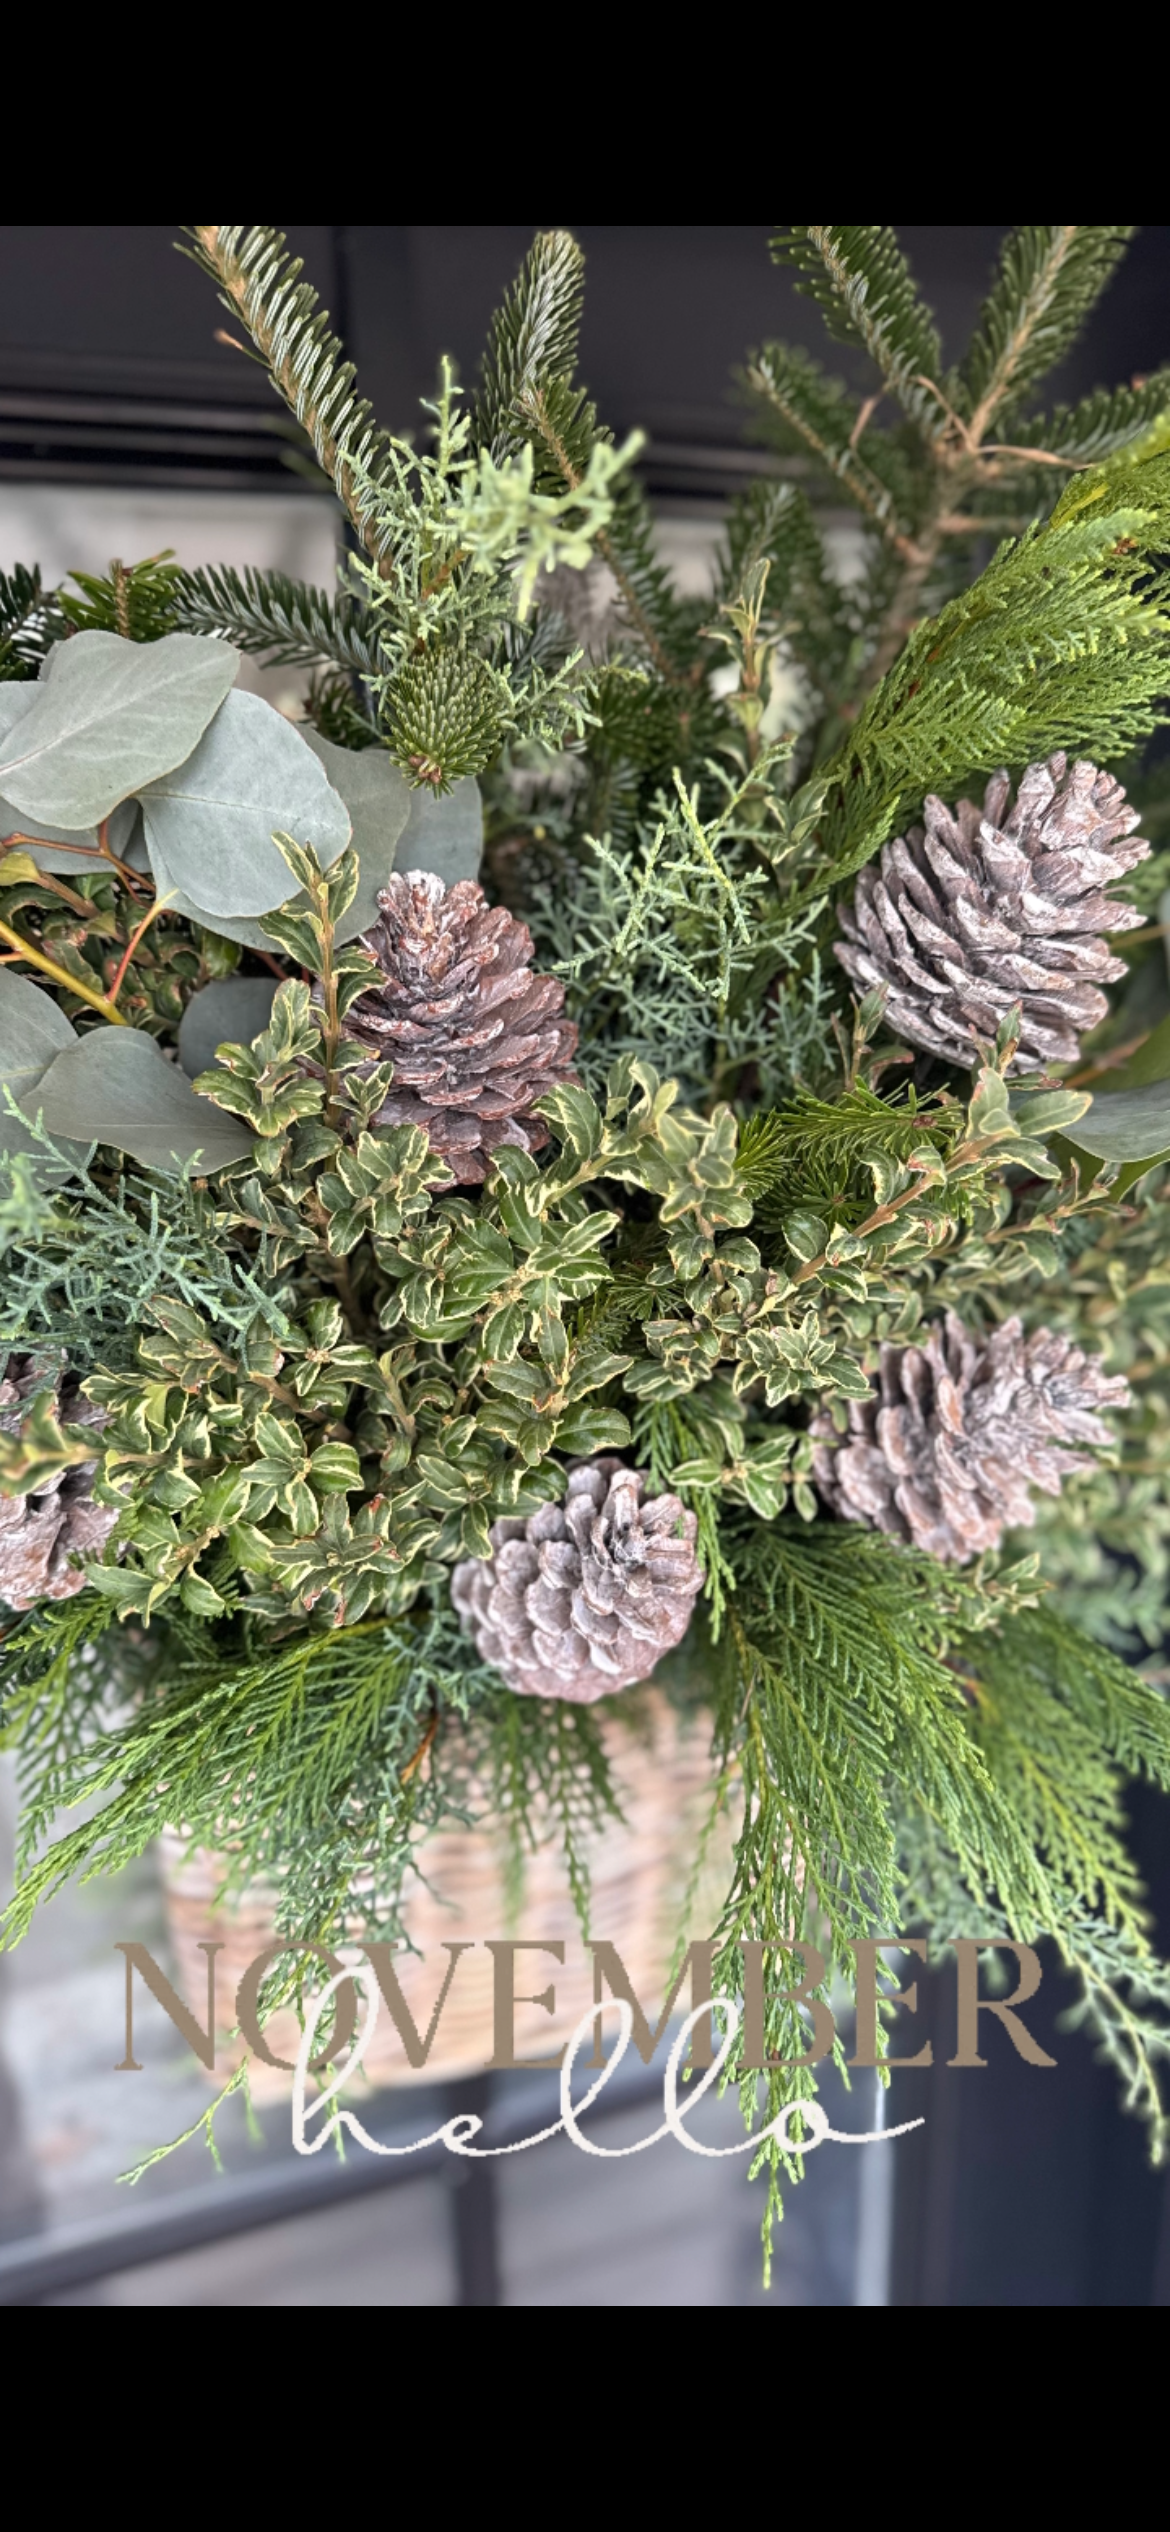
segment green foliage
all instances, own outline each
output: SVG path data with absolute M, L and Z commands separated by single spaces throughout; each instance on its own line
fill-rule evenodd
M 224 309 L 247 328 L 274 386 L 310 437 L 319 466 L 333 481 L 363 543 L 376 555 L 383 551 L 383 527 L 378 515 L 378 493 L 394 473 L 394 450 L 387 434 L 380 429 L 366 400 L 354 393 L 355 368 L 347 361 L 311 286 L 302 279 L 303 264 L 286 253 L 284 234 L 271 228 L 189 228 L 184 233 L 192 243 L 183 250 L 214 280 Z
M 51 599 L 45 594 L 39 569 L 16 565 L 10 574 L 0 571 L 0 683 L 36 679 L 50 643 L 62 630 Z
M 106 577 L 75 571 L 68 575 L 75 588 L 62 587 L 55 597 L 61 614 L 73 630 L 114 632 L 124 639 L 140 642 L 156 641 L 179 626 L 176 594 L 182 575 L 169 549 L 129 568 L 114 560 Z
M 713 814 L 703 817 L 698 792 L 676 775 L 672 797 L 656 799 L 657 821 L 631 848 L 620 849 L 604 837 L 590 838 L 579 869 L 534 892 L 538 936 L 554 972 L 563 976 L 584 1019 L 582 1062 L 590 1080 L 615 1051 L 677 1069 L 689 1083 L 714 1082 L 751 1059 L 768 1026 L 753 1017 L 748 1045 L 731 1035 L 752 983 L 766 982 L 808 936 L 808 927 L 789 912 L 777 881 L 806 850 L 822 797 L 815 785 L 788 796 L 778 779 L 789 750 L 778 747 L 764 751 L 744 777 L 712 764 Z
M 799 275 L 798 287 L 818 302 L 834 339 L 859 345 L 870 357 L 913 420 L 935 419 L 939 401 L 931 386 L 941 368 L 941 348 L 933 320 L 914 287 L 907 264 L 891 229 L 878 227 L 797 227 L 780 232 L 772 241 L 773 258 Z
M 173 599 L 177 627 L 195 633 L 225 633 L 240 651 L 267 658 L 273 666 L 341 668 L 361 674 L 376 671 L 380 660 L 361 600 L 343 589 L 334 597 L 275 572 L 252 567 L 208 566 L 178 574 Z
M 576 360 L 584 291 L 584 256 L 569 232 L 551 230 L 538 234 L 513 287 L 494 318 L 485 352 L 473 419 L 476 445 L 498 463 L 518 455 L 526 445 L 540 454 L 549 473 L 549 454 L 536 417 L 550 412 L 571 466 L 581 475 L 588 469 L 596 423 L 580 397 L 567 404 Z M 564 482 L 564 463 L 553 467 L 553 487 L 559 491 Z
M 51 1389 L 38 1391 L 32 1398 L 15 1434 L 0 1434 L 0 1483 L 6 1496 L 18 1496 L 37 1492 L 47 1481 L 93 1458 L 93 1431 L 59 1423 Z
M 584 1916 L 589 1833 L 621 1806 L 595 1711 L 509 1695 L 454 1624 L 451 1563 L 489 1551 L 491 1524 L 561 1497 L 570 1461 L 618 1450 L 695 1512 L 705 1591 L 692 1664 L 714 1723 L 713 1810 L 742 1805 L 733 1882 L 718 1928 L 717 1984 L 740 1990 L 743 1940 L 817 1946 L 828 1976 L 850 1975 L 853 1939 L 891 1925 L 1052 1937 L 1086 2020 L 1160 2144 L 1170 1993 L 1124 1838 L 1124 1780 L 1170 1777 L 1163 1660 L 1170 1553 L 1168 1171 L 1090 1159 L 1112 1093 L 1165 1100 L 1163 945 L 1132 941 L 1133 972 L 1071 1081 L 1009 1082 L 1018 1013 L 964 1074 L 888 1043 L 880 990 L 852 1010 L 830 953 L 834 891 L 919 806 L 1056 748 L 1117 758 L 1148 794 L 1154 841 L 1166 804 L 1136 749 L 1165 713 L 1169 374 L 1044 415 L 1032 401 L 1109 277 L 1127 230 L 1020 230 L 1009 239 L 967 359 L 945 377 L 935 328 L 888 228 L 786 229 L 773 249 L 874 377 L 855 392 L 784 344 L 750 356 L 746 391 L 780 469 L 734 503 L 711 597 L 676 593 L 632 468 L 575 378 L 584 264 L 565 231 L 541 231 L 493 324 L 476 392 L 463 401 L 445 363 L 420 448 L 380 429 L 279 231 L 196 230 L 193 249 L 308 435 L 358 538 L 333 594 L 258 572 L 175 571 L 168 556 L 52 600 L 29 573 L 0 586 L 0 674 L 30 676 L 67 622 L 144 641 L 217 633 L 252 655 L 311 670 L 319 758 L 354 819 L 351 849 L 280 833 L 288 902 L 221 935 L 186 897 L 157 914 L 138 868 L 92 846 L 0 869 L 8 934 L 68 1020 L 89 1026 L 96 994 L 170 1053 L 191 994 L 257 958 L 277 990 L 263 1031 L 219 1048 L 196 1085 L 250 1145 L 213 1180 L 157 1176 L 35 1132 L 0 1161 L 3 1337 L 52 1367 L 0 1452 L 8 1492 L 81 1461 L 48 1390 L 64 1352 L 107 1421 L 84 1440 L 117 1526 L 77 1598 L 12 1619 L 0 1651 L 7 1734 L 22 1747 L 30 1818 L 12 1932 L 63 1875 L 114 1868 L 170 1821 L 279 1885 L 282 1927 L 329 1940 L 355 1918 L 394 1932 L 426 1832 L 491 1810 L 520 1856 L 551 1806 Z M 810 1421 L 842 1431 L 890 1345 L 910 1344 L 950 1306 L 981 1336 L 1015 1312 L 1128 1373 L 1135 1397 L 1111 1448 L 996 1559 L 958 1571 L 818 1511 Z M 483 1188 L 455 1186 L 420 1127 L 378 1123 L 394 1077 L 342 1024 L 381 972 L 354 938 L 394 853 L 479 852 L 473 776 L 484 779 L 488 887 L 529 923 L 581 1035 L 576 1069 L 496 1151 Z M 741 2077 L 745 2109 L 811 2094 L 806 2020 L 770 1971 L 764 2013 L 773 2073 Z M 574 574 L 598 562 L 613 600 L 588 661 L 572 641 Z M 823 510 L 856 517 L 859 566 L 844 577 Z M 1152 924 L 1168 879 L 1159 860 L 1133 888 Z M 86 1816 L 42 1852 L 63 1802 Z M 768 2228 L 786 2161 L 769 2152 Z
M 262 1874 L 276 1888 L 279 1930 L 334 1942 L 354 1925 L 355 1883 L 368 1933 L 398 1934 L 421 1839 L 436 1825 L 496 1816 L 521 1856 L 543 1803 L 557 1820 L 571 1881 L 583 1912 L 588 1904 L 587 1833 L 619 1807 L 595 1712 L 558 1712 L 549 1731 L 543 1712 L 503 1693 L 444 1607 L 299 1638 L 279 1648 L 250 1638 L 246 1624 L 182 1615 L 173 1624 L 164 1672 L 116 1626 L 101 1595 L 87 1593 L 17 1621 L 8 1638 L 4 1737 L 19 1748 L 27 1804 L 17 1890 L 3 1926 L 7 1940 L 18 1939 L 38 1905 L 65 1880 L 118 1870 L 173 1821 L 224 1855 L 228 1890 Z M 59 1811 L 83 1801 L 91 1811 L 78 1827 L 44 1843 Z
M 842 788 L 842 799 L 826 830 L 835 878 L 844 877 L 866 859 L 929 785 L 950 798 L 978 769 L 995 762 L 1022 763 L 1069 741 L 1096 758 L 1110 758 L 1158 725 L 1170 667 L 1170 616 L 1154 569 L 1165 546 L 1170 505 L 1170 459 L 1159 449 L 1131 464 L 1123 456 L 1075 482 L 1063 495 L 1048 525 L 1003 546 L 973 587 L 910 636 L 897 664 L 869 700 L 829 771 Z
M 92 1164 L 87 1170 L 43 1136 L 41 1145 L 58 1181 L 50 1193 L 28 1154 L 0 1154 L 0 1233 L 4 1255 L 0 1341 L 15 1350 L 39 1351 L 67 1331 L 69 1360 L 78 1372 L 88 1371 L 99 1359 L 120 1368 L 132 1362 L 137 1330 L 148 1323 L 152 1298 L 175 1299 L 198 1313 L 203 1324 L 240 1333 L 258 1316 L 276 1330 L 285 1324 L 278 1288 L 261 1285 L 240 1253 L 226 1254 L 216 1238 L 214 1200 L 189 1174 L 164 1177 L 134 1170 L 113 1174 Z
M 1132 227 L 1024 227 L 1009 233 L 1002 251 L 1000 266 L 980 316 L 962 370 L 962 409 L 967 416 L 981 410 L 1003 423 L 1043 377 L 1060 362 L 1078 336 L 1132 236 Z
M 307 593 L 298 598 L 277 575 L 186 574 L 179 599 L 183 620 L 207 630 L 237 626 L 249 648 L 275 658 L 345 666 L 361 678 L 381 735 L 414 781 L 440 791 L 489 764 L 507 736 L 534 737 L 552 746 L 585 727 L 584 687 L 573 661 L 546 667 L 535 648 L 509 638 L 528 613 L 538 576 L 560 563 L 581 568 L 613 515 L 616 479 L 635 453 L 637 439 L 616 452 L 605 434 L 595 439 L 568 387 L 580 290 L 580 251 L 558 232 L 539 239 L 491 332 L 476 412 L 457 409 L 453 372 L 445 362 L 433 414 L 434 453 L 419 451 L 383 431 L 354 387 L 354 373 L 280 231 L 189 229 L 190 252 L 218 284 L 223 302 L 246 326 L 275 387 L 304 426 L 361 542 L 338 607 Z M 545 440 L 565 427 L 581 465 L 548 465 Z

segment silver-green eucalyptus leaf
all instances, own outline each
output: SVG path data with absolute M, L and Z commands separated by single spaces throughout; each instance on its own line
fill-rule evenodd
M 477 781 L 469 776 L 455 782 L 449 794 L 438 796 L 422 789 L 410 792 L 410 816 L 398 841 L 395 866 L 403 874 L 416 870 L 438 875 L 448 887 L 463 879 L 477 880 L 483 851 L 483 803 Z
M 57 647 L 51 677 L 21 690 L 34 700 L 12 719 L 0 744 L 0 794 L 21 812 L 70 832 L 94 826 L 132 794 L 185 761 L 231 690 L 240 656 L 229 644 L 203 636 L 174 633 L 153 643 L 135 644 L 109 632 L 81 632 Z
M 359 857 L 360 878 L 356 898 L 337 928 L 337 941 L 345 943 L 370 927 L 378 917 L 377 897 L 395 866 L 399 843 L 410 822 L 414 797 L 403 774 L 383 748 L 376 746 L 361 750 L 344 750 L 306 726 L 301 735 L 322 764 L 332 786 L 344 802 L 351 819 L 353 845 Z
M 178 1050 L 184 1072 L 190 1079 L 214 1065 L 217 1046 L 225 1042 L 248 1044 L 268 1026 L 278 982 L 276 978 L 232 977 L 213 981 L 196 993 L 188 1003 L 179 1029 Z
M 261 697 L 233 691 L 187 761 L 141 790 L 148 849 L 157 872 L 163 864 L 171 881 L 214 930 L 218 917 L 252 918 L 286 903 L 289 892 L 289 868 L 271 839 L 278 830 L 314 846 L 322 866 L 328 867 L 350 843 L 350 816 L 320 762 L 296 728 Z
M 8 968 L 0 968 L 0 1077 L 14 1084 L 19 1073 L 38 1079 L 60 1050 L 76 1041 L 75 1029 L 49 993 Z
M 1075 1126 L 1072 1140 L 1095 1158 L 1118 1162 L 1148 1161 L 1170 1149 L 1170 1081 L 1154 1081 L 1142 1087 L 1107 1095 L 1095 1095 L 1087 1112 Z
M 75 1030 L 48 993 L 9 969 L 0 969 L 0 1153 L 24 1152 L 45 1158 L 43 1148 L 12 1113 L 3 1092 L 7 1089 L 26 1115 L 35 1109 L 35 1093 L 49 1065 L 63 1049 L 75 1043 Z M 71 1156 L 78 1157 L 84 1146 L 70 1143 Z
M 110 1025 L 92 1029 L 55 1057 L 26 1101 L 26 1112 L 38 1110 L 48 1133 L 104 1143 L 131 1155 L 143 1165 L 170 1172 L 198 1156 L 201 1170 L 209 1174 L 248 1154 L 252 1136 L 232 1118 L 193 1091 L 185 1074 L 161 1054 L 154 1041 L 142 1031 Z
M 242 946 L 271 954 L 273 946 L 258 919 L 212 914 L 183 892 L 169 870 L 164 857 L 156 847 L 146 855 L 146 865 L 153 875 L 158 895 L 166 897 L 168 908 L 204 930 Z
M 0 1085 L 6 1086 L 26 1114 L 43 1074 L 62 1050 L 76 1041 L 73 1027 L 49 994 L 12 971 L 0 967 Z M 12 1114 L 0 1088 L 0 1152 L 37 1151 L 35 1140 Z

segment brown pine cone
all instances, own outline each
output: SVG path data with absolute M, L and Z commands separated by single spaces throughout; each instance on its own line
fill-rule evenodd
M 954 1062 L 972 1067 L 1012 1003 L 1022 1004 L 1021 1042 L 1011 1070 L 1021 1073 L 1076 1059 L 1081 1035 L 1102 1020 L 1109 1006 L 1100 986 L 1127 973 L 1102 936 L 1141 923 L 1140 912 L 1105 893 L 1152 850 L 1132 833 L 1141 821 L 1119 783 L 1090 763 L 1058 755 L 1028 766 L 1011 809 L 1009 776 L 1001 770 L 987 783 L 982 810 L 966 799 L 952 813 L 934 796 L 924 802 L 925 823 L 883 847 L 880 863 L 861 872 L 851 905 L 837 910 L 843 933 L 835 954 L 861 992 L 887 984 L 886 1020 L 900 1038 Z
M 564 990 L 558 979 L 530 972 L 533 943 L 529 930 L 502 907 L 489 908 L 479 883 L 463 880 L 448 889 L 434 874 L 394 873 L 378 898 L 382 918 L 361 940 L 383 971 L 383 984 L 357 997 L 344 1022 L 346 1034 L 368 1048 L 373 1058 L 394 1062 L 393 1085 L 374 1123 L 421 1126 L 461 1184 L 483 1182 L 495 1147 L 504 1143 L 532 1152 L 548 1142 L 548 1128 L 531 1113 L 538 1098 L 570 1079 L 578 1029 L 563 1016 Z
M 986 1344 L 971 1336 L 950 1311 L 921 1347 L 882 1346 L 878 1386 L 868 1400 L 849 1403 L 849 1433 L 833 1448 L 834 1425 L 827 1411 L 814 1418 L 813 1478 L 824 1500 L 840 1517 L 878 1528 L 947 1562 L 961 1563 L 998 1545 L 1005 1529 L 1034 1523 L 1031 1487 L 1057 1496 L 1067 1476 L 1092 1468 L 1093 1458 L 1069 1444 L 1106 1445 L 1113 1437 L 1099 1412 L 1131 1403 L 1127 1381 L 1103 1374 L 1100 1358 L 1088 1357 L 1065 1336 L 1041 1329 L 1025 1340 L 1018 1316 L 1005 1322 Z
M 564 1505 L 546 1504 L 528 1519 L 504 1518 L 493 1523 L 491 1558 L 467 1560 L 454 1567 L 452 1601 L 483 1659 L 496 1667 L 516 1693 L 585 1703 L 646 1679 L 662 1656 L 684 1637 L 703 1577 L 694 1552 L 697 1517 L 670 1494 L 643 1503 L 644 1475 L 605 1455 L 570 1469 Z
M 0 1601 L 20 1612 L 43 1600 L 63 1600 L 84 1589 L 85 1575 L 69 1558 L 99 1555 L 117 1519 L 117 1510 L 97 1505 L 91 1492 L 96 1458 L 50 1476 L 31 1494 L 0 1496 Z M 0 1432 L 18 1434 L 32 1394 L 47 1387 L 44 1359 L 31 1355 L 9 1354 L 0 1383 Z M 57 1421 L 102 1429 L 104 1412 L 83 1397 L 67 1375 L 56 1383 Z

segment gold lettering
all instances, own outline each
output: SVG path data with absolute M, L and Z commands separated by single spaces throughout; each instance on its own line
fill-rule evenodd
M 1004 2025 L 1018 2054 L 1029 2064 L 1051 2068 L 1058 2062 L 1046 2053 L 1016 2015 L 1016 2008 L 1038 1991 L 1042 1975 L 1041 1962 L 1029 1945 L 1004 1938 L 951 1938 L 958 1958 L 957 2004 L 957 2054 L 947 2063 L 953 2067 L 983 2067 L 988 2063 L 979 2053 L 978 2012 L 991 2011 Z M 978 1954 L 984 1948 L 1013 1950 L 1020 1964 L 1020 1979 L 1012 1996 L 1002 2000 L 980 1997 L 978 1990 Z
M 208 2069 L 214 2069 L 215 2049 L 215 1955 L 224 1947 L 221 1942 L 203 1941 L 196 1946 L 207 1956 L 207 2029 L 205 2034 L 186 2004 L 181 2000 L 144 1945 L 138 1942 L 119 1942 L 113 1947 L 125 1957 L 125 2024 L 126 2054 L 114 2071 L 141 2071 L 141 2064 L 133 2054 L 133 1971 L 137 1969 L 150 1993 L 157 1999 L 191 2049 Z
M 394 1947 L 391 1943 L 369 1942 L 363 1947 L 376 1975 L 381 1996 L 388 2007 L 411 2067 L 418 2070 L 425 2064 L 434 2040 L 459 1958 L 465 1951 L 475 1947 L 471 1940 L 447 1941 L 442 1947 L 450 1956 L 443 1984 L 428 2025 L 425 2040 L 421 2039 L 397 1978 L 394 1962 Z
M 856 2051 L 849 2064 L 855 2067 L 875 2067 L 878 2063 L 877 1979 L 878 1953 L 884 1948 L 900 1948 L 916 1954 L 924 1961 L 928 1958 L 925 1938 L 860 1938 L 851 1946 L 857 1962 L 856 2005 Z M 891 2068 L 924 2067 L 933 2064 L 932 2045 L 929 2039 L 916 2055 L 909 2057 L 884 2057 L 881 2062 Z M 916 1980 L 906 1990 L 894 1990 L 884 1999 L 891 2005 L 904 2005 L 910 2013 L 917 2010 L 918 1987 Z
M 322 1960 L 331 1975 L 342 1975 L 345 1966 L 325 1947 L 314 1942 L 275 1942 L 253 1958 L 240 1981 L 236 1997 L 237 2019 L 250 2048 L 267 2066 L 295 2072 L 294 2063 L 275 2056 L 265 2038 L 258 2019 L 259 1992 L 264 1973 L 270 1962 L 283 1955 L 304 1950 Z M 336 1992 L 334 2030 L 328 2046 L 309 2062 L 309 2072 L 319 2072 L 347 2047 L 353 2035 L 357 2017 L 356 1991 L 351 1977 Z
M 593 1956 L 594 2003 L 601 2005 L 605 1981 L 614 1997 L 629 2003 L 632 2011 L 632 2035 L 642 2062 L 648 2065 L 664 2034 L 684 1979 L 690 1971 L 692 2007 L 711 2003 L 713 1946 L 712 1940 L 694 1941 L 688 1948 L 653 2032 L 614 1943 L 600 1940 L 588 1943 Z M 695 2026 L 689 2061 L 694 2068 L 710 2067 L 714 2052 L 710 2012 Z M 601 2016 L 595 2022 L 594 2051 L 587 2064 L 598 2068 L 606 2063 L 601 2046 Z
M 551 1984 L 539 1994 L 517 1997 L 514 1992 L 515 1954 L 521 1950 L 547 1953 L 563 1965 L 565 1954 L 564 1941 L 559 1939 L 546 1942 L 488 1939 L 486 1945 L 493 1958 L 493 2055 L 487 2062 L 488 2068 L 510 2070 L 524 2064 L 543 2069 L 559 2070 L 565 2054 L 564 2046 L 552 2057 L 520 2060 L 515 2054 L 514 2009 L 517 2002 L 537 2005 L 551 2015 L 555 2009 L 555 1990 Z

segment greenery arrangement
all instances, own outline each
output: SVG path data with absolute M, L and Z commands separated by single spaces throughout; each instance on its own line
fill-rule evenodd
M 717 1938 L 716 1985 L 742 1991 L 742 1939 L 816 1945 L 833 1977 L 875 1931 L 1051 1937 L 1160 2154 L 1170 1995 L 1124 1835 L 1125 1778 L 1170 1782 L 1163 1648 L 1169 1547 L 1170 987 L 1158 910 L 1170 873 L 1156 732 L 1170 685 L 1170 373 L 1046 413 L 1035 400 L 1103 289 L 1131 231 L 1028 227 L 1009 238 L 963 366 L 944 375 L 936 330 L 888 228 L 786 228 L 771 247 L 874 373 L 864 397 L 779 343 L 751 355 L 742 381 L 767 458 L 731 514 L 714 598 L 675 595 L 633 470 L 574 378 L 583 258 L 568 234 L 540 234 L 494 323 L 474 393 L 443 371 L 424 447 L 383 432 L 278 232 L 197 227 L 186 239 L 333 481 L 350 536 L 336 591 L 153 560 L 47 593 L 32 569 L 0 583 L 0 1212 L 7 1375 L 0 1385 L 0 1682 L 28 1799 L 10 1939 L 63 1877 L 115 1869 L 170 1822 L 276 1882 L 288 1931 L 335 1940 L 361 1881 L 369 1931 L 394 1932 L 419 1839 L 486 1778 L 521 1844 L 539 1798 L 557 1809 L 583 1907 L 588 1827 L 620 1804 L 599 1727 L 650 1671 L 711 1718 L 713 1810 L 737 1804 L 736 1870 Z M 745 2111 L 812 2092 L 807 2036 L 780 1950 L 765 2012 L 772 2071 L 742 2074 Z M 234 684 L 241 651 L 313 672 L 299 726 Z M 821 514 L 854 514 L 851 574 L 835 567 Z M 58 1810 L 85 1800 L 83 1824 L 44 1843 Z M 767 2233 L 785 2159 L 768 2148 Z

